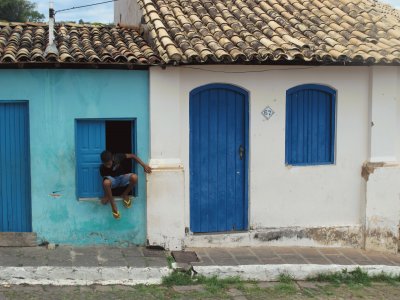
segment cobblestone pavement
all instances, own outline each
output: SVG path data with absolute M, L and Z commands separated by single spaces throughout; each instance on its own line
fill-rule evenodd
M 82 247 L 60 246 L 52 250 L 42 247 L 0 247 L 0 266 L 8 267 L 37 266 L 49 266 L 72 267 L 76 266 L 83 267 L 99 267 L 97 266 L 112 267 L 126 266 L 133 267 L 164 267 L 168 266 L 165 251 L 152 250 L 141 247 L 126 247 L 126 248 L 102 246 L 94 247 Z
M 66 287 L 44 286 L 10 286 L 8 287 L 0 286 L 0 300 L 22 300 L 29 299 L 36 300 L 85 299 L 145 299 L 214 299 L 250 300 L 267 299 L 368 299 L 372 300 L 381 299 L 395 300 L 400 299 L 400 286 L 386 283 L 374 283 L 368 286 L 360 286 L 334 285 L 325 283 L 303 282 L 295 282 L 288 284 L 284 284 L 276 282 L 260 282 L 258 283 L 243 283 L 226 287 L 222 289 L 208 289 L 201 285 L 168 287 L 162 286 L 138 286 L 134 287 L 124 286 L 72 286 Z
M 200 261 L 198 262 L 192 262 L 192 265 L 203 266 L 210 266 L 214 265 L 225 266 L 247 265 L 258 264 L 314 264 L 327 265 L 331 264 L 344 265 L 377 265 L 400 266 L 400 255 L 366 251 L 358 249 L 346 248 L 322 248 L 300 247 L 243 247 L 239 248 L 194 248 L 186 250 L 195 251 Z

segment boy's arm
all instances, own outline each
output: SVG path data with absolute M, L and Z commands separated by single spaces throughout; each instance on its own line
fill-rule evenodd
M 151 167 L 144 163 L 139 157 L 134 154 L 133 154 L 129 153 L 131 154 L 126 154 L 126 158 L 135 160 L 135 161 L 141 165 L 146 173 L 151 173 L 152 171 Z

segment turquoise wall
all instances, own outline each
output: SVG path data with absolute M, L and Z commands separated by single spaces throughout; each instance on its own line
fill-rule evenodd
M 76 197 L 75 167 L 76 163 L 75 150 L 75 118 L 137 118 L 137 154 L 146 162 L 148 161 L 149 145 L 149 118 L 148 71 L 102 70 L 0 70 L 0 100 L 28 100 L 30 117 L 31 178 L 32 194 L 32 213 L 33 231 L 37 233 L 39 241 L 44 240 L 55 243 L 80 245 L 97 244 L 114 244 L 119 245 L 144 244 L 146 239 L 146 187 L 145 176 L 141 167 L 138 167 L 139 179 L 138 196 L 129 210 L 125 209 L 120 201 L 117 202 L 122 218 L 116 221 L 112 216 L 110 207 L 102 205 L 98 202 L 80 202 Z M 52 196 L 54 191 L 61 195 L 57 198 Z

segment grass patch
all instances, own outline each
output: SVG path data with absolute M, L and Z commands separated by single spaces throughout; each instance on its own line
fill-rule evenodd
M 226 297 L 225 293 L 227 289 L 233 286 L 240 288 L 244 288 L 244 284 L 245 282 L 238 277 L 219 278 L 216 276 L 211 277 L 207 277 L 200 275 L 192 276 L 191 272 L 182 272 L 174 271 L 168 276 L 163 278 L 162 283 L 166 287 L 178 286 L 193 285 L 204 285 L 205 291 L 197 296 L 205 298 L 211 298 L 215 297 L 220 298 Z
M 279 295 L 291 295 L 296 293 L 297 289 L 293 278 L 290 274 L 286 273 L 281 273 L 278 278 L 279 284 L 274 287 L 274 292 L 275 292 Z
M 173 271 L 169 276 L 163 277 L 162 282 L 164 286 L 170 287 L 174 285 L 178 286 L 187 285 L 191 285 L 196 284 L 194 280 L 189 272 L 183 272 Z
M 280 283 L 289 284 L 293 283 L 294 279 L 293 278 L 290 274 L 286 273 L 282 273 L 281 275 L 280 273 L 278 280 Z
M 319 274 L 317 276 L 308 278 L 309 281 L 326 282 L 332 283 L 336 285 L 342 284 L 351 285 L 363 285 L 367 286 L 374 282 L 381 282 L 393 284 L 400 282 L 400 275 L 395 276 L 382 273 L 378 275 L 368 275 L 368 273 L 364 271 L 359 268 L 352 271 L 347 271 L 347 269 L 344 269 L 340 272 L 333 273 Z
M 384 273 L 382 273 L 380 274 L 371 276 L 371 281 L 373 282 L 377 282 L 388 283 L 392 285 L 400 283 L 400 275 L 395 275 L 397 276 L 392 275 L 388 275 Z
M 190 272 L 182 272 L 174 271 L 168 276 L 163 278 L 162 283 L 165 286 L 170 287 L 174 285 L 178 286 L 187 285 L 198 285 L 200 284 L 205 286 L 205 288 L 211 292 L 216 292 L 219 290 L 223 290 L 230 286 L 234 285 L 239 288 L 243 286 L 245 282 L 238 277 L 218 278 L 217 276 L 209 277 L 201 276 L 203 275 L 192 276 Z
M 211 277 L 207 277 L 200 275 L 196 276 L 192 276 L 190 272 L 183 272 L 173 271 L 170 275 L 163 278 L 162 284 L 169 287 L 175 285 L 179 286 L 186 285 L 192 285 L 201 284 L 212 287 L 217 287 L 224 288 L 230 285 L 242 284 L 245 282 L 238 277 L 219 278 L 216 276 Z
M 295 283 L 289 283 L 291 284 L 285 283 L 280 283 L 274 287 L 274 291 L 279 293 L 280 294 L 285 294 L 283 295 L 290 294 L 288 295 L 295 294 L 297 290 L 295 285 L 293 284 Z
M 230 277 L 221 279 L 216 276 L 211 277 L 199 276 L 196 278 L 198 284 L 203 284 L 208 291 L 212 293 L 217 293 L 220 291 L 227 289 L 229 286 L 234 285 L 238 285 L 242 286 L 243 285 L 243 281 L 238 277 Z
M 172 268 L 172 263 L 176 262 L 175 261 L 173 257 L 169 255 L 168 257 L 167 255 L 167 260 L 168 266 L 171 270 Z

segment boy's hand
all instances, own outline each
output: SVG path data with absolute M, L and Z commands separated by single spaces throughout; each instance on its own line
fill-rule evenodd
M 144 165 L 143 168 L 146 174 L 147 173 L 149 174 L 152 173 L 152 170 L 150 166 L 146 165 Z

